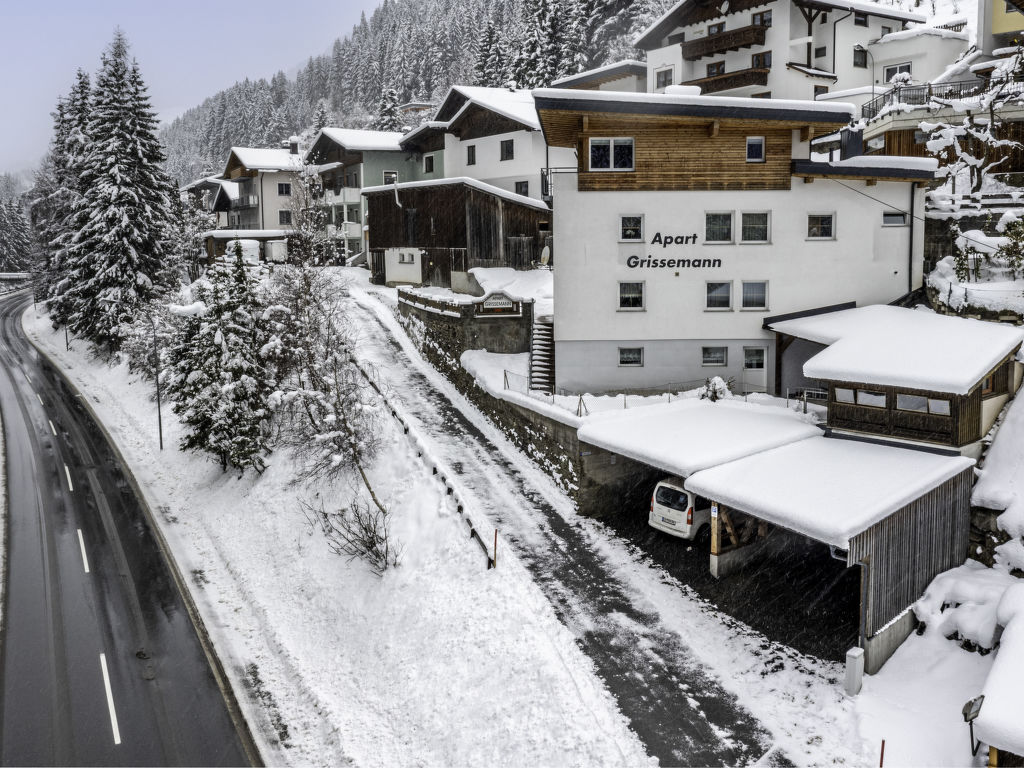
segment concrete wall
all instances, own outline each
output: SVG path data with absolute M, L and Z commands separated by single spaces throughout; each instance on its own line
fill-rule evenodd
M 579 462 L 579 487 L 576 493 L 577 508 L 580 514 L 592 517 L 601 517 L 617 513 L 624 508 L 636 510 L 637 514 L 649 510 L 654 488 L 658 481 L 666 477 L 665 472 L 583 442 L 578 444 Z
M 399 311 L 405 317 L 414 317 L 423 325 L 434 340 L 443 340 L 446 350 L 457 359 L 464 351 L 481 349 L 491 352 L 503 354 L 519 354 L 529 351 L 532 332 L 533 302 L 522 302 L 522 312 L 520 316 L 479 316 L 474 313 L 475 305 L 450 305 L 459 308 L 461 315 L 456 317 L 412 306 L 399 298 Z
M 865 645 L 865 652 L 864 673 L 871 675 L 876 674 L 915 628 L 917 621 L 912 609 L 908 608 L 904 614 L 875 635 L 867 639 Z

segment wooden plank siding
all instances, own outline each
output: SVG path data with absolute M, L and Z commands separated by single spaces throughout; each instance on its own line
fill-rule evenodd
M 757 123 L 745 125 L 719 123 L 717 136 L 709 137 L 709 123 L 673 125 L 654 120 L 626 123 L 620 119 L 609 121 L 591 118 L 586 133 L 581 134 L 577 147 L 580 191 L 628 190 L 783 190 L 791 187 L 790 165 L 792 141 L 791 129 Z M 622 136 L 634 138 L 634 172 L 588 171 L 590 138 L 617 137 Z M 757 163 L 746 162 L 746 139 L 750 136 L 764 136 L 766 161 Z
M 1006 158 L 995 171 L 1008 171 L 1024 166 L 1024 122 L 1005 122 L 998 125 L 995 131 L 997 138 L 1019 142 L 1018 146 L 1008 148 L 1004 147 L 990 150 L 992 163 L 1000 158 Z M 884 134 L 885 143 L 884 147 L 865 153 L 874 155 L 924 157 L 932 157 L 924 142 L 918 142 L 915 137 L 916 129 L 888 130 Z M 967 152 L 977 156 L 981 146 L 970 138 L 966 143 Z
M 475 140 L 484 137 L 533 129 L 528 126 L 473 103 L 448 127 L 448 131 L 463 141 Z
M 864 621 L 862 629 L 867 637 L 872 637 L 916 601 L 937 574 L 963 563 L 967 555 L 970 511 L 970 495 L 973 482 L 973 468 L 969 468 L 854 537 L 849 544 L 848 564 L 852 566 L 861 561 L 867 565 L 866 605 L 862 606 Z
M 935 443 L 956 448 L 981 439 L 982 394 L 980 381 L 967 395 L 962 395 L 903 387 L 897 387 L 855 382 L 828 381 L 828 427 L 837 428 Z M 896 397 L 899 393 L 950 401 L 950 416 L 896 409 Z M 869 390 L 886 394 L 886 407 L 878 407 L 839 402 L 836 398 L 836 388 Z M 994 377 L 994 390 L 988 397 L 993 397 L 1008 393 L 1013 357 L 1012 353 L 991 372 Z

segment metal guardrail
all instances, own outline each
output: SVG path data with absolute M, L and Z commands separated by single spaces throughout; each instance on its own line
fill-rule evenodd
M 1024 75 L 1011 75 L 994 81 L 980 80 L 969 80 L 895 87 L 866 103 L 861 107 L 862 117 L 869 120 L 875 118 L 887 107 L 894 104 L 906 104 L 912 106 L 923 106 L 928 104 L 934 99 L 959 99 L 975 96 L 1000 86 L 1012 86 L 1024 83 Z

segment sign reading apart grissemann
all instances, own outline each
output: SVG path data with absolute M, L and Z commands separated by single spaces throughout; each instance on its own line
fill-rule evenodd
M 716 268 L 722 266 L 722 260 L 718 258 L 692 258 L 641 256 L 633 254 L 627 257 L 624 264 L 630 268 L 665 268 L 674 269 L 697 268 Z M 698 234 L 682 235 L 664 235 L 658 231 L 650 241 L 651 246 L 660 245 L 663 249 L 675 245 L 697 245 Z

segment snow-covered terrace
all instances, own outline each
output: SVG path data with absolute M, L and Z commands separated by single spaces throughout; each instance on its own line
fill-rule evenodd
M 810 378 L 901 387 L 965 395 L 1008 355 L 1018 349 L 1024 339 L 1024 330 L 1016 327 L 885 305 L 873 305 L 770 323 L 770 330 L 830 346 L 805 362 L 804 375 Z
M 819 428 L 792 411 L 739 402 L 697 400 L 693 399 L 645 407 L 641 409 L 594 415 L 578 430 L 579 440 L 684 478 L 701 470 L 822 434 Z
M 975 725 L 976 736 L 983 742 L 1018 755 L 1024 755 L 1024 714 L 1021 710 L 1021 693 L 1024 689 L 1024 582 L 1010 586 L 1004 592 L 997 608 L 998 624 L 1004 627 L 1000 640 L 1000 646 L 982 691 L 985 699 Z
M 686 479 L 686 488 L 761 519 L 842 549 L 847 549 L 852 538 L 974 464 L 970 459 L 856 441 L 819 436 L 801 440 L 698 472 Z

